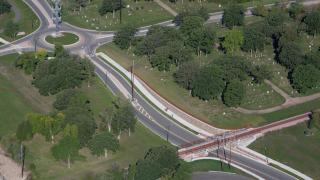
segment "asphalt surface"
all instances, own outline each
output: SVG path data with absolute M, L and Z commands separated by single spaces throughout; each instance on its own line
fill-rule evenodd
M 96 48 L 103 44 L 112 42 L 114 32 L 101 32 L 75 27 L 67 23 L 63 23 L 60 30 L 63 31 L 73 33 L 80 37 L 80 42 L 66 47 L 66 48 L 70 53 L 79 54 L 83 53 L 87 58 L 103 67 L 103 70 L 96 68 L 95 71 L 97 75 L 111 90 L 115 94 L 120 94 L 119 84 L 115 83 L 108 78 L 108 73 L 115 77 L 120 84 L 129 92 L 131 92 L 131 85 L 119 73 L 107 64 L 105 64 L 102 60 L 95 56 L 95 52 Z M 136 94 L 136 100 L 149 116 L 145 115 L 136 109 L 136 115 L 140 121 L 142 123 L 152 131 L 165 139 L 168 139 L 172 144 L 179 145 L 194 141 L 201 140 L 196 134 L 181 126 L 151 105 L 145 98 Z M 45 35 L 51 34 L 55 32 L 55 28 L 52 24 L 51 18 L 52 10 L 47 2 L 43 0 L 24 0 L 37 15 L 41 22 L 40 27 L 33 33 L 7 45 L 0 46 L 0 55 L 4 55 L 14 53 L 18 51 L 33 51 L 36 43 L 38 48 L 39 47 L 49 50 L 53 50 L 53 46 L 43 41 Z M 257 174 L 262 177 L 273 180 L 278 179 L 292 179 L 292 177 L 269 166 L 255 162 L 255 161 L 239 155 L 233 154 L 232 158 L 234 163 Z M 147 26 L 139 29 L 137 36 L 141 36 L 145 35 L 149 27 Z M 219 22 L 222 12 L 214 14 L 210 19 Z M 170 20 L 159 24 L 165 26 L 174 26 Z M 44 14 L 50 14 L 50 18 Z
M 230 155 L 230 151 L 226 149 L 225 150 L 225 155 L 227 156 L 224 156 L 224 151 L 220 148 L 218 155 L 219 158 L 229 161 L 231 157 L 231 162 L 245 169 L 246 169 L 262 178 L 268 180 L 293 180 L 297 179 L 290 175 L 276 169 L 271 166 L 255 161 L 247 157 L 238 154 L 231 151 L 231 156 Z M 209 156 L 213 157 L 217 157 L 217 155 L 216 151 L 214 152 L 209 153 Z
M 250 178 L 246 177 L 236 174 L 232 173 L 216 172 L 196 172 L 192 174 L 192 180 L 250 180 Z

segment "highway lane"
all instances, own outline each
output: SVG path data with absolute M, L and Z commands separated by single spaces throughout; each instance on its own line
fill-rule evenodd
M 162 137 L 166 138 L 167 131 L 171 131 L 169 133 L 170 138 L 170 142 L 174 142 L 174 144 L 179 145 L 189 142 L 201 140 L 198 136 L 192 132 L 182 127 L 171 119 L 158 110 L 152 105 L 143 97 L 135 90 L 134 95 L 135 100 L 140 104 L 147 113 L 151 116 L 152 120 L 148 120 L 149 127 L 151 127 L 150 122 L 153 122 L 152 130 Z M 115 70 L 109 65 L 99 58 L 95 56 L 89 58 L 93 62 L 97 63 L 106 70 L 103 72 L 98 68 L 96 68 L 96 73 L 98 70 L 98 74 L 101 79 L 105 79 L 112 74 L 121 84 L 128 91 L 126 92 L 131 92 L 131 86 L 127 80 L 119 73 Z M 119 88 L 118 89 L 119 84 L 116 86 L 110 79 L 104 81 L 113 92 L 117 94 L 120 93 Z M 142 123 L 146 124 L 145 119 L 143 117 L 144 122 Z M 106 71 L 111 74 L 106 75 Z M 137 115 L 141 118 L 141 113 Z
M 295 180 L 296 178 L 271 166 L 255 161 L 249 158 L 239 154 L 231 151 L 231 163 L 235 164 L 267 180 Z M 230 150 L 226 148 L 225 147 L 226 160 L 229 161 L 230 157 Z M 223 149 L 219 149 L 219 158 L 224 159 L 225 159 Z M 210 151 L 209 156 L 213 157 L 217 157 L 216 150 L 215 152 L 211 152 Z
M 111 67 L 105 64 L 98 58 L 94 54 L 96 48 L 102 44 L 113 41 L 112 40 L 113 33 L 107 32 L 96 32 L 91 30 L 87 30 L 79 28 L 75 28 L 72 26 L 64 23 L 61 30 L 74 32 L 80 34 L 86 40 L 81 43 L 83 44 L 78 44 L 67 49 L 72 53 L 77 53 L 80 51 L 84 51 L 86 55 L 90 55 L 89 59 L 99 64 L 105 70 L 100 70 L 96 67 L 96 73 L 113 92 L 117 94 L 119 93 L 119 85 L 107 79 L 105 72 L 108 71 L 117 79 L 126 90 L 130 92 L 131 87 L 126 80 Z M 183 144 L 187 141 L 195 141 L 201 139 L 195 135 L 195 134 L 176 123 L 158 111 L 152 106 L 142 96 L 136 96 L 137 100 L 146 111 L 152 117 L 153 121 L 139 111 L 136 111 L 136 115 L 143 124 L 151 130 L 166 140 L 167 134 L 170 142 L 176 145 Z M 39 3 L 45 11 L 49 13 L 50 9 L 46 2 L 42 1 L 36 1 L 38 4 L 35 5 L 35 0 L 25 0 L 40 18 L 41 24 L 38 30 L 30 35 L 27 36 L 12 43 L 12 44 L 17 45 L 27 41 L 34 43 L 34 39 L 40 37 L 42 33 L 54 32 L 54 28 L 50 27 L 50 19 L 46 16 L 42 16 L 43 13 L 39 7 L 38 9 Z M 238 163 L 256 173 L 259 174 L 267 179 L 286 179 L 291 177 L 277 170 L 271 169 L 265 165 L 256 164 L 256 162 L 247 158 L 234 155 L 234 162 Z M 140 29 L 137 35 L 143 35 L 148 31 L 148 26 Z M 52 46 L 48 46 L 40 42 L 39 46 L 52 50 Z M 22 47 L 21 51 L 30 51 L 34 49 L 29 47 Z M 0 54 L 12 53 L 15 52 L 11 49 L 6 50 L 8 51 L 4 51 Z M 171 26 L 172 22 L 166 22 L 162 25 L 167 25 Z M 5 47 L 1 46 L 0 50 Z

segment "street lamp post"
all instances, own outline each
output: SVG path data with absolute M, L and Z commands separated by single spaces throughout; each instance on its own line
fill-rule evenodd
M 53 17 L 53 21 L 56 26 L 56 33 L 58 33 L 60 28 L 61 20 L 62 22 L 61 15 L 61 0 L 54 0 L 55 7 L 54 8 Z
M 131 91 L 131 95 L 132 99 L 130 100 L 134 101 L 134 59 L 132 60 L 131 75 L 131 86 L 132 84 Z

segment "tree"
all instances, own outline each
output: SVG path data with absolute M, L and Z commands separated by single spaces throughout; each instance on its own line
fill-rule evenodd
M 188 16 L 184 18 L 180 28 L 180 30 L 184 35 L 188 36 L 195 31 L 196 31 L 200 28 L 203 27 L 204 20 L 202 20 L 204 19 L 198 16 Z
M 165 146 L 159 146 L 161 147 L 156 147 L 149 150 L 145 156 L 145 158 L 137 161 L 136 166 L 136 172 L 134 178 L 134 179 L 139 180 L 154 179 L 158 179 L 161 177 L 169 177 L 175 172 L 176 168 L 179 164 L 179 160 L 175 149 Z
M 82 8 L 87 6 L 90 1 L 91 0 L 71 0 L 64 2 L 67 3 L 67 7 L 70 9 L 74 11 L 81 11 Z
M 235 56 L 236 57 L 230 56 L 224 56 L 226 57 L 219 58 L 215 61 L 212 63 L 217 66 L 218 66 L 222 74 L 223 79 L 227 82 L 237 79 L 241 81 L 246 80 L 252 69 L 252 65 L 247 61 L 244 58 Z
M 320 56 L 320 50 L 316 50 L 312 52 L 308 54 L 307 53 L 306 59 L 304 63 L 306 64 L 310 64 L 314 66 L 319 69 L 320 69 L 320 60 L 319 62 Z
M 20 123 L 17 129 L 16 134 L 17 139 L 22 142 L 23 141 L 31 139 L 33 136 L 32 128 L 31 124 L 27 121 L 22 121 L 24 122 Z
M 73 138 L 78 138 L 78 129 L 77 125 L 73 124 L 74 125 L 67 124 L 64 129 L 63 131 L 63 135 L 64 137 L 69 136 Z
M 194 80 L 196 75 L 199 72 L 200 68 L 200 64 L 195 61 L 190 61 L 185 63 L 175 72 L 174 77 L 176 82 L 181 86 L 189 90 L 191 90 L 193 87 Z
M 304 12 L 304 7 L 301 3 L 297 2 L 293 2 L 292 4 L 291 2 L 289 9 L 288 8 L 289 16 L 295 19 L 302 13 Z
M 320 70 L 309 64 L 310 65 L 301 65 L 294 69 L 292 75 L 292 81 L 293 87 L 299 91 L 301 93 L 305 93 L 309 90 L 313 88 L 318 87 L 320 84 L 320 78 L 319 80 L 320 74 Z
M 170 67 L 172 63 L 169 57 L 169 53 L 170 49 L 169 50 L 168 46 L 162 46 L 157 48 L 156 48 L 154 53 L 150 60 L 152 67 L 157 67 L 159 71 L 170 71 Z
M 255 82 L 260 83 L 264 82 L 263 81 L 263 80 L 268 79 L 268 80 L 272 78 L 272 73 L 268 68 L 266 65 L 261 65 L 259 66 L 255 66 L 255 69 L 254 67 L 252 72 L 251 72 L 253 77 L 254 77 Z
M 114 116 L 116 112 L 116 107 L 112 105 L 109 107 L 108 107 L 103 111 L 99 114 L 99 116 L 102 122 L 102 126 L 104 126 L 100 129 L 102 130 L 106 130 L 104 129 L 107 128 L 109 133 L 110 131 L 111 133 L 111 123 Z
M 186 43 L 190 46 L 196 51 L 198 56 L 200 56 L 202 51 L 203 52 L 207 54 L 210 53 L 213 48 L 215 40 L 215 32 L 213 29 L 205 27 L 199 27 L 195 29 L 194 29 L 190 32 L 189 33 L 187 38 Z
M 287 18 L 287 16 L 281 9 L 273 8 L 270 13 L 266 16 L 265 20 L 264 31 L 267 37 L 270 37 L 275 39 L 279 38 L 280 34 L 283 32 L 284 28 L 284 23 Z
M 113 18 L 115 15 L 115 11 L 120 10 L 122 8 L 119 0 L 103 0 L 101 5 L 99 9 L 99 13 L 101 16 L 107 14 L 108 12 L 112 12 L 113 14 Z
M 66 89 L 57 95 L 57 97 L 53 105 L 57 110 L 64 110 L 68 108 L 69 107 L 74 106 L 85 109 L 86 111 L 90 111 L 90 102 L 84 93 L 74 89 Z
M 304 19 L 304 23 L 306 24 L 307 30 L 308 33 L 314 35 L 318 34 L 320 31 L 320 11 L 311 11 L 313 12 L 308 13 Z
M 254 27 L 253 27 L 249 26 L 251 27 L 246 27 L 244 30 L 244 39 L 242 47 L 242 49 L 246 51 L 250 51 L 252 57 L 252 51 L 262 51 L 264 48 L 265 38 L 264 34 Z
M 0 15 L 2 15 L 2 14 L 11 12 L 11 5 L 6 1 L 8 0 L 0 0 Z
M 149 30 L 145 38 L 137 44 L 134 52 L 138 55 L 146 55 L 149 59 L 150 60 L 151 59 L 153 54 L 155 53 L 156 49 L 162 46 L 166 46 L 169 42 L 174 41 L 179 41 L 183 39 L 179 30 L 170 27 L 152 26 Z
M 111 124 L 112 131 L 116 136 L 117 134 L 119 139 L 120 137 L 122 132 L 124 131 L 128 131 L 130 137 L 130 132 L 135 130 L 136 119 L 134 113 L 133 108 L 129 103 L 125 102 L 126 103 L 121 104 L 118 109 L 117 112 L 113 118 Z
M 93 76 L 93 67 L 86 64 L 90 62 L 85 59 L 82 59 L 76 56 L 65 55 L 64 53 L 59 51 L 56 55 L 55 59 L 44 61 L 37 66 L 36 70 L 33 75 L 34 77 L 33 84 L 38 88 L 40 93 L 44 95 L 56 94 L 65 89 L 73 88 L 81 86 L 82 82 L 88 79 Z
M 263 3 L 260 3 L 252 10 L 252 14 L 256 16 L 260 16 L 265 17 L 268 15 L 268 10 L 264 5 Z
M 92 154 L 99 156 L 105 155 L 104 156 L 106 157 L 109 150 L 113 152 L 115 152 L 120 149 L 118 148 L 120 147 L 118 139 L 115 138 L 114 135 L 108 132 L 102 132 L 102 133 L 95 135 L 89 142 L 89 149 L 90 149 Z
M 204 100 L 208 100 L 219 97 L 221 94 L 225 86 L 225 83 L 222 78 L 223 74 L 222 70 L 217 66 L 210 66 L 202 69 L 200 71 L 195 77 L 192 90 L 192 95 Z
M 243 35 L 241 30 L 234 28 L 236 29 L 228 30 L 226 34 L 222 44 L 228 54 L 232 54 L 236 51 L 239 50 L 243 43 L 244 39 Z
M 18 56 L 18 57 L 15 62 L 15 66 L 21 69 L 23 69 L 26 74 L 32 74 L 36 69 L 38 65 L 39 64 L 46 59 L 45 58 L 45 57 L 38 55 L 34 53 L 25 53 L 23 54 Z
M 279 61 L 282 65 L 291 70 L 295 68 L 297 65 L 302 64 L 302 63 L 304 60 L 303 56 L 304 56 L 302 51 L 298 44 L 294 43 L 286 43 L 288 44 L 284 44 L 280 49 L 280 52 L 278 58 Z
M 30 124 L 32 128 L 32 133 L 34 134 L 38 133 L 44 136 L 48 142 L 50 139 L 52 143 L 53 143 L 55 139 L 54 136 L 62 129 L 62 125 L 65 117 L 64 114 L 60 113 L 58 113 L 52 116 L 40 114 L 38 113 L 28 113 L 26 117 L 27 120 Z
M 76 125 L 78 128 L 78 136 L 79 142 L 81 146 L 82 147 L 87 145 L 89 141 L 92 137 L 95 132 L 96 128 L 96 124 L 91 111 L 85 108 L 77 106 L 71 106 L 69 107 L 63 111 L 66 116 L 65 121 L 66 125 L 67 123 Z
M 9 20 L 5 25 L 4 29 L 4 33 L 5 35 L 10 37 L 14 39 L 14 37 L 15 39 L 19 31 L 19 24 L 15 23 L 11 20 Z
M 245 88 L 242 82 L 238 81 L 230 81 L 232 82 L 228 83 L 226 89 L 223 94 L 223 100 L 224 104 L 230 107 L 236 107 L 240 105 L 241 105 L 242 101 L 245 96 L 245 92 L 246 92 Z
M 208 9 L 204 7 L 202 7 L 196 11 L 185 11 L 180 13 L 176 16 L 175 17 L 173 21 L 177 26 L 180 26 L 183 22 L 184 18 L 186 18 L 188 16 L 196 16 L 200 17 L 205 21 L 206 21 L 210 18 L 209 17 Z
M 130 48 L 133 40 L 134 40 L 134 36 L 137 30 L 137 29 L 131 26 L 126 26 L 122 28 L 115 34 L 114 41 L 117 46 L 121 49 L 126 49 Z
M 222 19 L 222 22 L 225 26 L 230 28 L 235 26 L 239 26 L 243 25 L 244 21 L 245 14 L 245 10 L 242 5 L 236 4 L 232 4 L 228 6 L 224 11 Z
M 75 160 L 79 155 L 78 152 L 80 147 L 79 142 L 77 139 L 69 136 L 65 136 L 60 140 L 58 144 L 54 145 L 51 149 L 52 154 L 53 156 L 56 160 L 60 160 L 67 161 L 68 167 L 69 169 L 71 166 L 71 161 Z

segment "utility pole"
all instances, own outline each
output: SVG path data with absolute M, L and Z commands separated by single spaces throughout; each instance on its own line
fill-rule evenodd
M 56 32 L 58 35 L 58 33 L 60 29 L 60 25 L 62 21 L 61 16 L 61 0 L 53 0 L 54 2 L 55 7 L 54 5 L 53 17 L 53 21 L 56 26 Z
M 21 169 L 21 176 L 23 179 L 24 174 L 24 170 L 25 158 L 25 148 L 21 142 L 20 149 L 20 158 L 22 166 Z
M 34 37 L 34 52 L 38 51 L 37 50 L 37 46 L 38 38 L 36 37 Z
M 122 22 L 122 0 L 118 0 L 120 1 L 120 16 L 119 21 L 120 19 L 120 25 Z
M 131 91 L 132 99 L 130 100 L 134 101 L 134 59 L 132 60 L 131 75 L 131 86 L 132 84 Z

